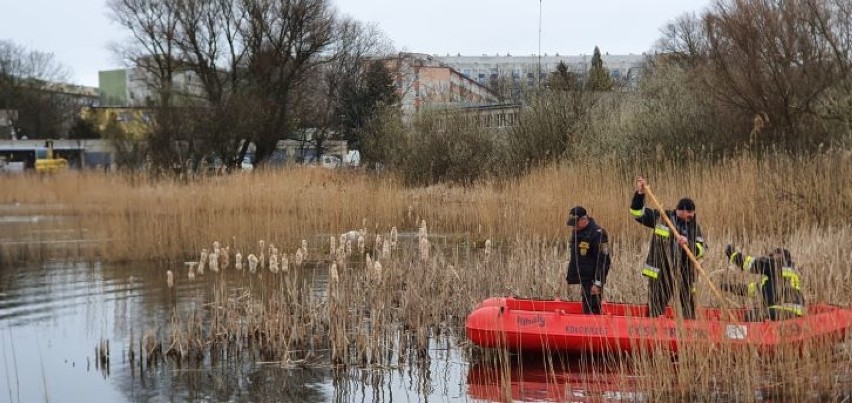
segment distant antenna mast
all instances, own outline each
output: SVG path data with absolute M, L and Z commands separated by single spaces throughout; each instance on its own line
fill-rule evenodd
M 540 5 L 539 22 L 538 48 L 538 70 L 537 81 L 539 88 L 541 84 L 541 75 L 542 71 L 541 66 L 541 47 L 542 25 L 542 0 L 539 0 Z

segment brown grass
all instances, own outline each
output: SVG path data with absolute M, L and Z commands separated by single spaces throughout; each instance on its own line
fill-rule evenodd
M 429 353 L 429 343 L 446 335 L 462 338 L 464 318 L 476 303 L 489 296 L 510 294 L 575 298 L 564 288 L 565 214 L 572 205 L 583 203 L 612 236 L 615 262 L 607 289 L 608 300 L 644 303 L 646 283 L 639 273 L 648 234 L 626 214 L 635 174 L 644 174 L 662 202 L 670 205 L 682 195 L 693 196 L 710 249 L 704 265 L 714 283 L 726 272 L 721 247 L 732 240 L 756 255 L 776 245 L 785 245 L 805 268 L 803 278 L 808 299 L 848 305 L 852 298 L 852 255 L 846 245 L 852 244 L 852 158 L 847 154 L 826 154 L 811 158 L 742 156 L 718 163 L 696 162 L 683 166 L 662 162 L 648 169 L 625 161 L 584 162 L 547 167 L 511 183 L 490 183 L 471 188 L 441 186 L 408 190 L 393 178 L 317 169 L 298 169 L 210 178 L 184 184 L 89 173 L 71 173 L 50 177 L 2 177 L 1 204 L 20 203 L 15 214 L 38 212 L 69 216 L 87 237 L 109 240 L 78 253 L 108 261 L 163 260 L 163 272 L 173 269 L 175 282 L 190 281 L 184 261 L 198 260 L 199 252 L 217 240 L 230 249 L 231 267 L 198 275 L 198 281 L 213 278 L 214 290 L 209 306 L 187 317 L 175 317 L 167 332 L 147 333 L 139 342 L 140 357 L 168 356 L 181 360 L 206 356 L 223 360 L 249 350 L 286 365 L 321 363 L 390 367 L 417 361 Z M 761 372 L 786 397 L 803 398 L 815 383 L 831 394 L 843 383 L 826 381 L 836 367 L 852 362 L 851 350 L 819 346 L 808 352 L 808 374 L 818 381 L 799 381 L 797 358 L 771 362 L 762 357 L 715 350 L 687 352 L 674 363 L 669 356 L 640 357 L 624 367 L 644 376 L 638 387 L 654 400 L 715 396 L 724 390 L 732 400 L 749 400 L 754 388 L 767 384 L 750 375 Z M 353 240 L 351 255 L 330 254 L 329 237 L 354 229 L 365 229 L 366 250 L 375 258 L 382 254 L 375 235 L 389 240 L 391 226 L 401 229 L 400 244 L 386 257 L 378 258 L 382 269 L 370 267 Z M 233 257 L 240 250 L 245 267 L 248 254 L 267 253 L 271 243 L 289 256 L 289 265 L 275 274 L 261 266 L 255 274 L 234 269 Z M 38 247 L 3 244 L 0 253 L 7 259 L 43 258 L 47 253 Z M 423 219 L 428 224 L 429 258 L 423 261 L 416 234 Z M 720 305 L 704 283 L 698 290 L 702 305 Z M 308 241 L 308 262 L 299 265 L 294 258 L 303 238 Z M 508 355 L 496 356 L 506 372 Z M 491 239 L 493 251 L 486 253 L 485 241 Z

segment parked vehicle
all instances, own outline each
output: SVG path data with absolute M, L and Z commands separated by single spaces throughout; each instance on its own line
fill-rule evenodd
M 39 173 L 53 173 L 68 170 L 68 162 L 66 159 L 55 156 L 53 146 L 53 140 L 46 140 L 44 148 L 39 148 L 35 150 L 35 154 L 36 158 L 35 163 L 35 170 Z
M 24 171 L 25 167 L 25 163 L 22 161 L 9 161 L 4 157 L 0 155 L 0 172 L 7 173 L 19 173 Z
M 339 157 L 332 155 L 323 155 L 320 161 L 319 165 L 325 168 L 332 169 L 337 168 L 341 166 L 341 160 Z

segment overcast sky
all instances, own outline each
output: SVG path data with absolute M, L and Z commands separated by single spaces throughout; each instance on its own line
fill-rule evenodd
M 493 54 L 532 55 L 539 51 L 539 8 L 541 4 L 541 52 L 549 54 L 590 54 L 596 45 L 609 54 L 639 54 L 650 49 L 660 35 L 659 30 L 669 21 L 685 12 L 700 12 L 710 4 L 709 0 L 392 0 L 332 0 L 340 12 L 364 22 L 374 23 L 391 39 L 398 50 L 425 53 L 471 55 Z M 109 49 L 110 42 L 122 42 L 127 34 L 111 21 L 104 0 L 0 0 L 0 39 L 9 40 L 30 49 L 53 53 L 57 61 L 71 69 L 71 82 L 97 87 L 98 71 L 123 67 Z

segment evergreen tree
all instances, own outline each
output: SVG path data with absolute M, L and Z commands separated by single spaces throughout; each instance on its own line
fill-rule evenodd
M 565 61 L 560 61 L 555 70 L 548 79 L 548 87 L 553 90 L 564 91 L 575 89 L 577 85 L 577 81 L 576 74 L 569 71 L 568 65 L 563 62 Z
M 386 105 L 392 105 L 400 101 L 393 79 L 390 72 L 383 61 L 374 61 L 368 65 L 365 75 L 365 92 L 364 97 L 367 102 L 372 105 L 374 112 L 377 102 Z
M 358 148 L 361 138 L 361 131 L 373 116 L 379 106 L 393 105 L 399 102 L 399 97 L 397 93 L 393 78 L 389 70 L 380 59 L 367 64 L 359 80 L 349 80 L 342 91 L 341 102 L 339 108 L 339 114 L 344 135 L 354 148 Z
M 599 48 L 596 46 L 594 50 L 591 63 L 591 67 L 588 73 L 587 82 L 588 88 L 594 91 L 607 91 L 611 90 L 613 83 L 609 71 L 604 67 Z

